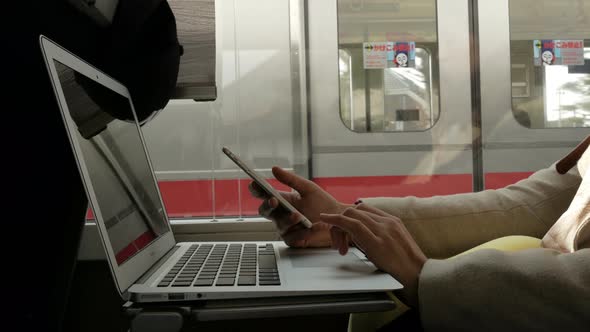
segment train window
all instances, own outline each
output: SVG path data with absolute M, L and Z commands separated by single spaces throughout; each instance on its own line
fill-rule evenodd
M 340 85 L 340 116 L 345 126 L 356 132 L 398 132 L 427 130 L 433 126 L 439 117 L 438 91 L 438 60 L 436 0 L 398 0 L 394 1 L 370 0 L 357 1 L 353 0 L 338 0 L 339 81 Z
M 523 126 L 534 129 L 553 128 L 590 127 L 590 31 L 589 26 L 582 13 L 590 11 L 590 2 L 573 0 L 554 1 L 544 0 L 511 0 L 509 4 L 510 14 L 510 45 L 511 67 L 512 107 L 514 118 Z

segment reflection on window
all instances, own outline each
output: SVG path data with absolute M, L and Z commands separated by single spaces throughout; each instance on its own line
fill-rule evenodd
M 590 127 L 590 31 L 587 23 L 590 17 L 590 2 L 571 0 L 550 1 L 542 0 L 529 1 L 525 0 L 510 0 L 511 66 L 512 106 L 514 118 L 523 126 L 535 129 L 547 128 Z M 542 39 L 557 40 L 584 40 L 584 65 L 561 65 L 535 66 L 534 62 L 533 41 Z
M 432 127 L 435 122 L 431 100 L 430 73 L 430 56 L 425 50 L 420 48 L 416 50 L 416 68 L 389 68 L 384 70 L 384 85 L 383 83 L 384 98 L 383 131 L 414 131 L 427 129 Z
M 586 74 L 570 74 L 567 66 L 553 66 L 545 68 L 545 113 L 547 127 L 586 127 L 590 126 L 590 75 Z
M 363 117 L 355 117 L 355 109 L 352 97 L 353 93 L 352 82 L 351 77 L 352 65 L 350 52 L 346 50 L 340 49 L 339 52 L 339 63 L 340 85 L 340 113 L 342 121 L 352 130 L 356 130 L 355 124 Z
M 381 1 L 369 0 L 361 2 L 338 0 L 340 115 L 344 125 L 355 132 L 385 132 L 422 131 L 431 128 L 439 117 L 438 90 L 438 49 L 436 31 L 436 2 L 432 0 Z M 416 42 L 414 68 L 391 68 L 365 69 L 363 43 L 393 42 Z

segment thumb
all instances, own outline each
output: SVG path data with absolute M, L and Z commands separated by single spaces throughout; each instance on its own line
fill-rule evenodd
M 272 172 L 276 179 L 280 182 L 296 190 L 299 194 L 304 195 L 313 191 L 317 189 L 316 184 L 311 181 L 304 178 L 288 171 L 276 166 L 272 168 Z

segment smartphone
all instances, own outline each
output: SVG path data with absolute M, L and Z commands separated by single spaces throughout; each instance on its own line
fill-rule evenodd
M 239 157 L 230 151 L 227 147 L 223 147 L 222 151 L 248 175 L 252 178 L 255 183 L 259 185 L 269 196 L 275 197 L 284 208 L 291 212 L 297 212 L 301 215 L 302 219 L 300 223 L 307 228 L 311 228 L 313 224 L 309 220 L 286 200 L 282 196 L 279 192 L 270 185 L 261 175 L 256 172 L 242 161 Z

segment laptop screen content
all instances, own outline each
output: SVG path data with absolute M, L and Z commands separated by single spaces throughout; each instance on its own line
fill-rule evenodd
M 143 144 L 138 126 L 131 108 L 129 99 L 73 70 L 67 66 L 54 60 L 71 118 L 77 127 L 76 132 L 84 162 L 88 170 L 98 206 L 92 206 L 95 216 L 99 214 L 102 218 L 96 218 L 99 223 L 104 222 L 112 249 L 116 256 L 117 264 L 122 264 L 169 230 L 165 214 Z

